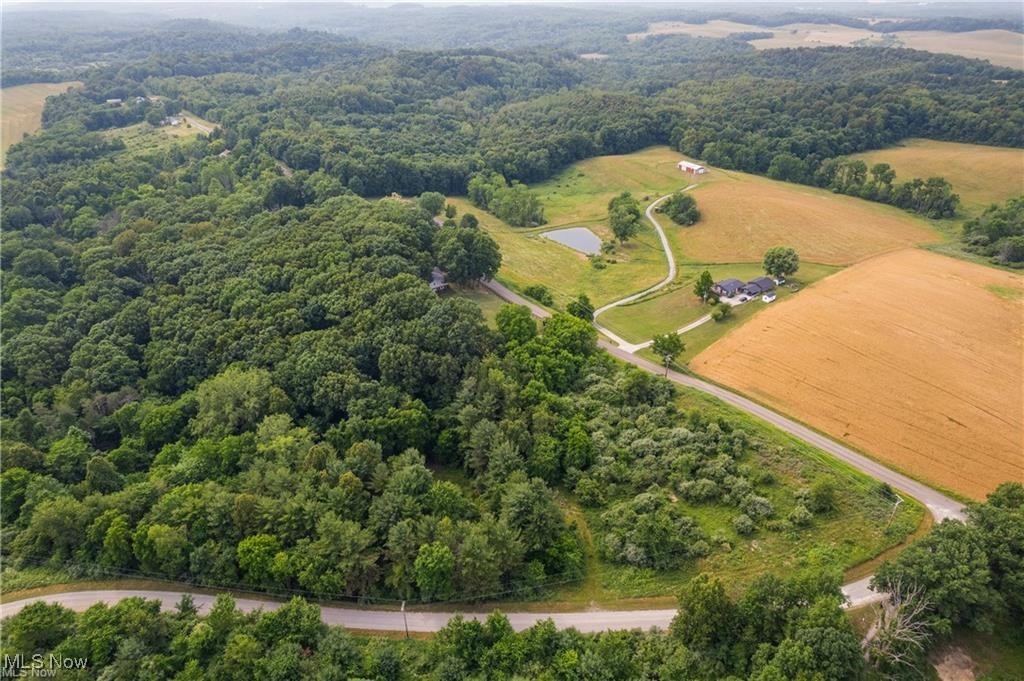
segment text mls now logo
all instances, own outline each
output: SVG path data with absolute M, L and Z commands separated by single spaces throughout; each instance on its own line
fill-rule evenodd
M 24 677 L 46 678 L 54 676 L 59 669 L 85 669 L 88 664 L 88 658 L 69 657 L 54 655 L 45 656 L 40 654 L 36 654 L 29 657 L 22 654 L 4 655 L 3 666 L 0 676 L 5 678 Z

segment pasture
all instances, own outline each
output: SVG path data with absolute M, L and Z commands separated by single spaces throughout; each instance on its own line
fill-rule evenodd
M 675 165 L 685 157 L 667 146 L 656 146 L 626 155 L 611 155 L 592 158 L 574 164 L 551 179 L 533 187 L 545 208 L 545 215 L 549 221 L 547 228 L 604 220 L 607 216 L 608 201 L 623 191 L 630 191 L 645 207 L 650 201 L 696 182 L 695 176 L 683 174 Z
M 940 176 L 948 180 L 961 197 L 962 205 L 968 212 L 979 212 L 992 203 L 999 203 L 1024 193 L 1024 185 L 1021 178 L 1024 174 L 1024 149 L 936 141 L 921 139 L 909 139 L 897 146 L 858 154 L 851 157 L 863 159 L 869 166 L 878 163 L 888 163 L 897 173 L 897 183 L 917 177 L 924 178 Z
M 789 300 L 778 302 L 698 355 L 689 365 L 694 371 L 758 399 L 927 482 L 979 500 L 1002 481 L 1024 479 L 1024 402 L 1019 381 L 1024 372 L 1024 302 L 1016 296 L 999 295 L 996 291 L 1024 291 L 1022 276 L 910 248 L 868 260 L 826 279 Z
M 776 181 L 739 172 L 716 170 L 709 181 L 692 190 L 703 218 L 695 225 L 687 228 L 674 227 L 666 220 L 661 221 L 671 234 L 680 257 L 691 262 L 760 262 L 765 250 L 773 246 L 786 245 L 795 248 L 803 260 L 831 265 L 847 265 L 877 254 L 910 246 L 941 241 L 941 236 L 923 221 L 900 209 L 801 185 Z
M 980 30 L 956 33 L 941 31 L 901 31 L 885 33 L 833 24 L 794 23 L 776 27 L 767 27 L 721 20 L 715 20 L 700 24 L 672 21 L 650 23 L 646 32 L 629 34 L 628 40 L 641 40 L 651 35 L 666 34 L 684 34 L 714 38 L 723 38 L 735 33 L 756 32 L 772 33 L 772 37 L 748 41 L 757 49 L 836 46 L 864 46 L 879 45 L 908 48 L 986 60 L 996 65 L 1024 69 L 1024 35 L 1008 30 Z
M 552 292 L 557 306 L 561 307 L 581 293 L 587 294 L 595 305 L 601 305 L 658 282 L 665 275 L 665 257 L 653 228 L 644 221 L 639 234 L 617 250 L 609 259 L 614 261 L 602 269 L 596 269 L 585 255 L 571 248 L 539 235 L 551 229 L 550 225 L 532 229 L 514 228 L 461 198 L 452 198 L 448 201 L 456 206 L 459 214 L 472 213 L 479 217 L 480 224 L 499 244 L 502 255 L 502 264 L 497 277 L 504 283 L 519 291 L 532 284 L 543 284 Z M 587 223 L 583 225 L 592 230 L 603 240 L 611 239 L 610 229 L 605 224 Z
M 73 87 L 81 86 L 80 82 L 70 81 L 59 83 L 34 83 L 3 88 L 0 94 L 2 98 L 2 130 L 0 130 L 0 168 L 3 165 L 7 149 L 13 144 L 22 140 L 25 135 L 38 131 L 41 127 L 42 113 L 47 97 L 63 93 Z

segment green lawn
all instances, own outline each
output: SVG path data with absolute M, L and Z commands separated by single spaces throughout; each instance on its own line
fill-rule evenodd
M 459 286 L 453 285 L 450 292 L 441 295 L 453 295 L 470 300 L 479 306 L 488 324 L 491 328 L 496 328 L 495 319 L 498 311 L 507 303 L 488 289 L 482 286 L 475 287 L 471 286 Z
M 715 280 L 734 278 L 746 281 L 765 274 L 759 265 L 750 263 L 737 264 L 681 265 L 676 281 L 664 289 L 639 301 L 610 310 L 599 317 L 601 322 L 630 342 L 641 342 L 660 334 L 671 332 L 707 314 L 711 310 L 692 292 L 693 285 L 700 273 L 707 268 Z M 735 308 L 733 317 L 723 322 L 709 322 L 683 334 L 687 344 L 687 352 L 680 360 L 685 361 L 696 355 L 694 348 L 702 349 L 768 305 L 758 298 Z M 800 289 L 839 270 L 838 267 L 803 262 L 799 271 L 782 287 L 778 289 L 778 300 L 773 305 L 798 292 L 789 287 L 795 285 Z

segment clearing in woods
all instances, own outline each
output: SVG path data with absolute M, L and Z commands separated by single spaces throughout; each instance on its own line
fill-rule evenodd
M 796 249 L 802 260 L 832 265 L 847 265 L 877 254 L 910 246 L 941 241 L 941 236 L 922 220 L 901 209 L 837 194 L 824 190 L 732 171 L 715 170 L 710 173 L 711 179 L 692 191 L 702 215 L 701 219 L 694 227 L 672 229 L 681 257 L 692 262 L 760 262 L 765 250 L 773 246 L 787 245 Z
M 750 44 L 759 49 L 835 46 L 879 46 L 901 47 L 987 60 L 995 65 L 1024 69 L 1024 35 L 1009 30 L 991 29 L 955 33 L 942 31 L 902 31 L 882 33 L 865 29 L 832 24 L 795 23 L 776 27 L 768 27 L 714 19 L 703 24 L 669 21 L 651 23 L 645 33 L 628 34 L 628 40 L 641 40 L 651 35 L 666 34 L 683 34 L 716 38 L 723 38 L 736 33 L 771 33 L 773 37 L 748 40 Z
M 868 260 L 815 284 L 800 295 L 769 308 L 697 356 L 689 365 L 697 372 L 762 401 L 919 478 L 979 500 L 1003 481 L 1024 479 L 1024 401 L 1020 381 L 1024 371 L 1024 300 L 996 294 L 996 290 L 1024 291 L 1024 277 L 920 250 L 908 249 Z
M 80 87 L 82 83 L 75 81 L 58 83 L 35 83 L 2 88 L 2 113 L 0 117 L 2 121 L 2 141 L 0 141 L 0 168 L 4 163 L 7 149 L 13 144 L 22 140 L 24 135 L 36 132 L 41 128 L 42 113 L 46 98 L 50 96 L 60 94 L 73 87 Z
M 907 139 L 898 146 L 857 154 L 851 157 L 864 160 L 870 166 L 877 163 L 887 163 L 897 172 L 896 183 L 919 177 L 924 179 L 935 176 L 941 176 L 948 180 L 960 196 L 964 208 L 971 212 L 979 212 L 992 203 L 999 203 L 1024 193 L 1024 149 L 946 142 L 921 139 Z

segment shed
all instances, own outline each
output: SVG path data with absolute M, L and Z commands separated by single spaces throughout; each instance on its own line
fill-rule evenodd
M 449 285 L 446 278 L 446 274 L 438 267 L 434 267 L 431 272 L 431 279 L 430 284 L 431 291 L 438 293 L 443 290 L 447 289 Z
M 676 166 L 683 172 L 694 174 L 704 174 L 708 171 L 704 166 L 684 160 L 679 162 Z

